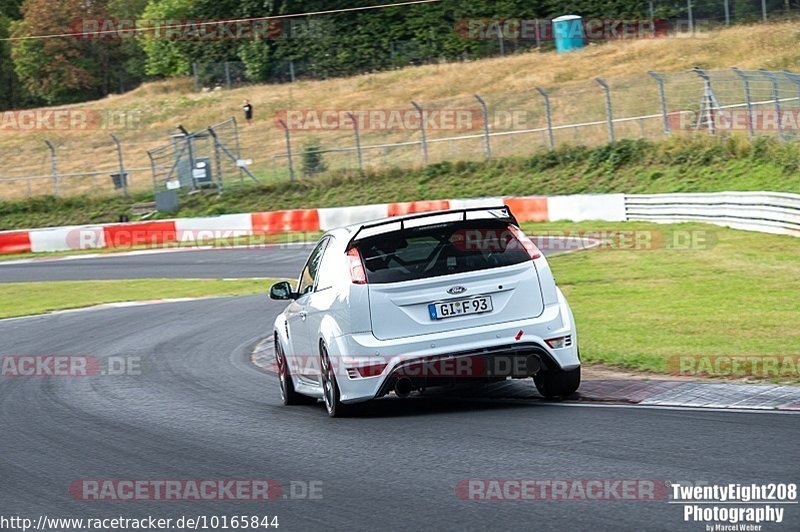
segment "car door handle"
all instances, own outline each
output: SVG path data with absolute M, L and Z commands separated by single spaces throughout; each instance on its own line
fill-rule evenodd
M 302 320 L 305 320 L 307 316 L 307 312 L 305 311 L 301 311 L 300 310 L 299 315 Z

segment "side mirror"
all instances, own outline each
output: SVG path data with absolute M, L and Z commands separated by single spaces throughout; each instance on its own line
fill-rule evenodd
M 284 300 L 297 299 L 297 295 L 294 291 L 293 293 L 290 283 L 286 281 L 282 281 L 271 286 L 270 290 L 269 297 L 274 300 Z

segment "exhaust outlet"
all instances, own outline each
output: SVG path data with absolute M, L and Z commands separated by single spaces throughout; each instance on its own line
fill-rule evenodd
M 398 380 L 395 384 L 394 390 L 396 395 L 399 397 L 404 398 L 410 395 L 413 390 L 413 385 L 411 380 L 407 377 L 403 377 Z
M 540 371 L 542 366 L 541 359 L 536 355 L 529 355 L 526 360 L 526 368 L 528 375 L 532 376 L 536 374 Z

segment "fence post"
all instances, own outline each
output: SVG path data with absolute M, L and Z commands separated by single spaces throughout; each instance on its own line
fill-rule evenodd
M 185 147 L 188 151 L 190 167 L 190 171 L 192 186 L 192 191 L 197 190 L 196 181 L 194 174 L 195 166 L 195 162 L 192 143 L 192 137 L 191 133 L 186 130 L 182 125 L 178 125 L 177 128 L 184 135 L 184 139 L 186 143 Z
M 122 149 L 121 144 L 119 140 L 112 132 L 111 136 L 115 144 L 118 158 L 120 180 L 123 190 L 123 194 L 127 197 L 129 196 L 127 188 L 127 177 L 124 169 Z
M 763 22 L 767 22 L 768 18 L 767 13 L 767 7 L 766 0 L 761 0 L 762 16 L 762 18 Z
M 194 85 L 195 90 L 198 90 L 200 88 L 198 63 L 197 62 L 193 62 L 192 64 L 192 68 Z
M 353 122 L 355 140 L 357 159 L 359 170 L 361 172 L 363 172 L 363 162 L 361 146 L 360 137 L 360 132 L 358 122 L 356 116 L 352 112 L 348 112 L 347 114 Z
M 730 27 L 730 11 L 729 0 L 724 0 L 724 9 L 725 23 L 726 27 Z
M 700 127 L 700 120 L 705 116 L 707 125 L 709 129 L 709 136 L 716 136 L 716 122 L 714 114 L 714 110 L 719 108 L 717 101 L 712 89 L 710 77 L 702 70 L 697 67 L 693 67 L 692 71 L 702 78 L 704 83 L 704 91 L 701 104 L 700 114 L 696 129 Z
M 754 138 L 754 125 L 753 123 L 754 119 L 751 96 L 749 78 L 746 74 L 735 67 L 731 68 L 738 77 L 742 80 L 748 119 L 747 120 L 748 134 L 749 138 Z
M 157 172 L 155 160 L 151 150 L 147 150 L 147 154 L 150 160 L 153 184 L 153 189 L 155 193 L 157 186 Z
M 490 141 L 489 118 L 488 108 L 483 98 L 480 95 L 476 94 L 474 96 L 479 103 L 481 107 L 482 112 L 483 116 L 484 130 L 484 151 L 486 159 L 489 160 L 492 158 L 492 154 Z
M 238 125 L 237 121 L 235 117 L 231 117 L 233 128 L 235 141 L 235 145 L 237 161 L 242 159 Z M 239 167 L 240 183 L 244 185 L 244 173 L 245 173 L 241 167 Z
M 284 120 L 280 119 L 278 122 L 284 130 L 287 150 L 288 164 L 289 172 L 291 181 L 295 181 L 295 175 L 294 171 L 290 132 L 286 123 Z
M 772 97 L 773 97 L 776 114 L 777 125 L 779 133 L 779 138 L 781 141 L 785 140 L 780 99 L 777 78 L 773 73 L 763 69 L 758 69 L 762 74 L 770 80 L 772 88 Z
M 603 89 L 605 96 L 606 105 L 607 121 L 609 140 L 612 145 L 615 141 L 615 135 L 613 119 L 613 109 L 610 94 L 610 89 L 606 82 L 601 78 L 597 77 L 595 80 Z
M 664 79 L 660 75 L 653 71 L 649 71 L 646 73 L 658 83 L 659 97 L 662 116 L 664 133 L 665 136 L 669 136 L 671 132 L 669 121 L 664 84 Z
M 424 165 L 427 166 L 429 162 L 429 156 L 428 151 L 427 138 L 425 128 L 426 123 L 424 117 L 424 112 L 422 108 L 419 104 L 412 100 L 411 104 L 418 112 L 420 120 L 421 144 L 422 148 L 423 160 Z
M 692 35 L 694 32 L 694 22 L 693 11 L 692 0 L 687 0 L 687 6 L 688 26 L 689 30 Z
M 59 178 L 57 166 L 57 158 L 54 145 L 48 140 L 44 141 L 48 148 L 50 152 L 51 160 L 51 169 L 53 178 L 54 190 L 54 196 L 57 197 L 59 196 Z
M 226 89 L 230 89 L 232 84 L 231 82 L 230 69 L 230 64 L 227 60 L 224 63 L 224 72 L 226 85 Z
M 213 141 L 215 168 L 217 175 L 217 187 L 220 194 L 223 192 L 223 179 L 221 163 L 221 156 L 220 143 L 217 136 L 216 132 L 212 127 L 208 127 L 207 130 Z
M 542 88 L 537 86 L 535 88 L 538 93 L 543 97 L 545 109 L 546 120 L 547 126 L 548 144 L 550 149 L 553 150 L 555 147 L 553 130 L 552 117 L 551 107 L 550 103 L 549 94 Z

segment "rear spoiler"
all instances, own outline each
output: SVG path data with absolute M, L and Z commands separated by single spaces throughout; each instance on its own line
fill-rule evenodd
M 401 231 L 405 229 L 405 222 L 429 217 L 446 215 L 451 214 L 462 214 L 462 221 L 466 221 L 468 213 L 477 212 L 501 211 L 502 216 L 495 216 L 493 219 L 506 222 L 518 227 L 519 223 L 507 205 L 500 206 L 486 207 L 478 207 L 462 209 L 435 211 L 410 215 L 394 218 L 390 218 L 376 222 L 367 223 L 360 226 L 348 243 L 346 250 L 350 250 L 355 244 L 359 240 L 359 236 L 363 230 L 391 224 L 395 224 L 399 223 Z

